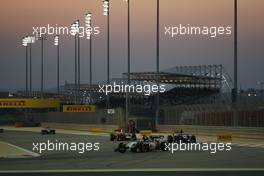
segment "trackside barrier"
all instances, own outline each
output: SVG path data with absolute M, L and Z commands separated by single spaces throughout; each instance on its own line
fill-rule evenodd
M 189 134 L 192 134 L 204 136 L 210 136 L 215 137 L 221 134 L 227 133 L 232 134 L 232 139 L 237 138 L 257 139 L 264 139 L 264 128 L 262 127 L 234 127 L 214 126 L 204 126 L 184 125 L 159 125 L 160 129 L 160 132 L 167 133 L 171 133 L 174 131 L 180 131 L 182 128 L 183 132 L 185 132 Z
M 230 133 L 221 133 L 223 134 L 218 134 L 217 137 L 217 141 L 220 142 L 231 142 L 232 140 L 232 134 Z
M 101 128 L 91 128 L 91 132 L 96 133 L 103 133 L 105 131 Z
M 139 132 L 142 136 L 146 135 L 144 136 L 151 136 L 152 135 L 152 131 L 150 130 L 142 130 Z
M 22 123 L 20 122 L 15 122 L 15 127 L 18 128 L 22 127 Z
M 64 123 L 41 123 L 41 126 L 44 127 L 49 127 L 57 129 L 74 130 L 81 131 L 102 133 L 103 132 L 109 133 L 114 131 L 116 129 L 120 127 L 117 125 L 106 125 L 88 124 L 82 124 Z

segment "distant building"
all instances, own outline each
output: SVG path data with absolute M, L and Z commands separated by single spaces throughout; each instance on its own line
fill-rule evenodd
M 0 92 L 0 98 L 8 98 L 9 96 L 9 92 Z

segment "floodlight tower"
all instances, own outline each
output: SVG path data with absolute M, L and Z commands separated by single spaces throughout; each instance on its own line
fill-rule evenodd
M 86 37 L 89 41 L 89 57 L 90 61 L 89 65 L 90 67 L 89 71 L 90 69 L 90 73 L 89 75 L 90 77 L 89 82 L 91 87 L 92 83 L 92 31 L 93 33 L 92 26 L 92 14 L 89 12 L 85 14 L 85 19 L 86 33 Z
M 22 46 L 24 46 L 26 50 L 26 55 L 25 59 L 26 63 L 25 61 L 26 65 L 26 76 L 25 74 L 26 78 L 26 83 L 25 90 L 27 95 L 28 91 L 28 37 L 24 37 L 22 40 Z
M 41 97 L 43 97 L 44 83 L 44 40 L 47 40 L 47 35 L 45 34 L 40 34 L 36 36 L 36 40 L 40 40 L 41 42 Z
M 79 46 L 80 42 L 79 37 L 79 33 L 80 25 L 79 20 L 77 20 L 71 25 L 71 29 L 70 31 L 71 35 L 75 36 L 75 88 L 79 87 L 78 88 L 78 92 L 79 94 L 80 86 L 80 48 Z M 75 103 L 77 103 L 77 100 L 75 96 Z
M 157 22 L 156 41 L 157 39 L 156 44 L 156 83 L 159 88 L 159 71 L 160 73 L 159 65 L 160 60 L 159 62 L 160 53 L 159 50 L 160 49 L 159 46 L 159 41 L 160 39 L 159 34 L 160 30 L 159 27 L 160 21 L 159 12 L 160 14 L 159 9 L 159 0 L 157 0 Z M 160 99 L 159 95 L 159 91 L 160 91 L 158 87 L 158 91 L 156 95 L 156 104 L 155 121 L 155 129 L 157 130 L 159 119 L 159 114 L 160 108 L 159 99 Z
M 238 67 L 237 69 L 238 61 L 238 45 L 237 41 L 238 39 L 237 35 L 238 31 L 237 28 L 238 24 L 237 9 L 237 0 L 234 0 L 234 87 L 232 93 L 232 99 L 233 103 L 237 103 L 237 99 L 238 85 Z
M 71 31 L 70 29 L 71 36 L 72 34 L 75 38 L 75 80 L 74 78 L 75 82 L 75 85 L 77 85 L 78 81 L 78 73 L 77 75 L 78 69 L 77 65 L 78 63 L 78 41 L 79 35 L 78 37 L 79 31 L 79 23 L 77 19 L 71 26 Z
M 264 86 L 264 81 L 259 81 L 256 83 L 260 86 L 261 100 L 263 100 Z
M 110 44 L 109 35 L 109 25 L 110 19 L 109 17 L 110 13 L 109 14 L 110 8 L 110 0 L 102 0 L 103 4 L 103 15 L 106 16 L 107 16 L 107 84 L 110 84 L 110 57 L 109 42 Z M 109 95 L 107 95 L 106 106 L 108 110 L 110 106 L 109 103 Z
M 29 88 L 31 93 L 32 91 L 32 44 L 34 44 L 36 40 L 35 36 L 29 36 L 27 40 L 29 45 L 29 64 L 30 66 L 29 71 L 30 77 L 29 75 L 30 79 L 29 81 L 30 83 L 29 82 L 30 86 Z
M 233 124 L 233 126 L 237 126 L 238 118 L 238 109 L 237 105 L 238 83 L 238 14 L 237 10 L 238 8 L 237 4 L 237 0 L 234 0 L 234 86 L 231 94 L 234 111 Z
M 130 62 L 130 0 L 123 0 L 127 2 L 127 19 L 128 17 L 127 22 L 127 48 L 128 46 L 127 51 L 127 84 L 130 85 L 130 69 L 131 71 Z M 129 117 L 129 111 L 130 103 L 129 99 L 130 101 L 129 93 L 130 92 L 126 91 L 126 113 L 124 121 L 125 123 L 125 129 L 127 129 L 127 125 Z
M 57 94 L 59 97 L 60 93 L 60 48 L 59 35 L 56 35 L 54 38 L 54 44 L 57 48 Z

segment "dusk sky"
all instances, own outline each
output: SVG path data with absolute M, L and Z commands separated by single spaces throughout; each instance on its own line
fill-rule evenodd
M 1 26 L 0 41 L 0 90 L 20 90 L 25 88 L 25 49 L 22 45 L 22 37 L 29 35 L 33 32 L 33 27 L 52 25 L 63 26 L 69 26 L 75 20 L 79 19 L 84 26 L 84 14 L 89 11 L 93 13 L 93 26 L 100 26 L 100 34 L 93 38 L 93 56 L 94 82 L 100 82 L 106 79 L 106 22 L 106 18 L 102 13 L 102 0 L 0 0 L 0 20 Z M 231 76 L 233 75 L 233 36 L 221 36 L 214 39 L 207 36 L 184 36 L 172 38 L 164 35 L 164 26 L 186 25 L 203 26 L 233 26 L 233 0 L 160 0 L 160 64 L 161 71 L 175 66 L 222 64 Z M 264 21 L 264 0 L 238 0 L 239 20 L 239 51 L 238 55 L 239 69 L 239 84 L 242 88 L 257 87 L 257 81 L 264 81 Z M 131 71 L 155 71 L 156 11 L 156 0 L 131 0 Z M 121 77 L 126 70 L 127 48 L 127 3 L 122 0 L 111 0 L 110 18 L 110 46 L 111 78 Z M 61 40 L 61 85 L 66 81 L 73 82 L 74 76 L 74 38 L 69 35 L 64 35 Z M 53 36 L 49 36 L 45 44 L 45 64 L 44 69 L 45 88 L 56 87 L 56 50 L 53 44 Z M 88 83 L 89 77 L 89 57 L 88 53 L 89 41 L 81 38 L 81 79 L 82 83 Z M 40 84 L 40 41 L 32 47 L 33 71 L 33 90 L 39 90 Z

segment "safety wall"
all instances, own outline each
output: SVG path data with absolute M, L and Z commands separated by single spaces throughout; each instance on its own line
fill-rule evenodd
M 264 108 L 258 107 L 252 108 L 248 108 L 239 107 L 235 108 L 231 106 L 217 105 L 190 105 L 186 106 L 181 106 L 167 107 L 163 108 L 164 114 L 164 118 L 160 119 L 160 124 L 169 125 L 192 125 L 213 126 L 230 126 L 253 127 L 264 127 Z
M 83 124 L 96 124 L 117 125 L 122 125 L 123 121 L 123 113 L 122 109 L 116 109 L 114 114 L 108 114 L 106 110 L 102 109 L 97 109 L 96 112 L 55 112 L 39 113 L 35 113 L 30 115 L 34 120 L 35 121 L 42 123 L 46 122 L 47 123 L 64 123 Z

